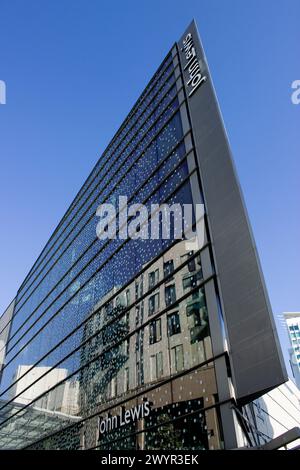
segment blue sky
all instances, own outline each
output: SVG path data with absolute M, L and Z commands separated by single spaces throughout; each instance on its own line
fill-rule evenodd
M 93 166 L 165 55 L 193 17 L 198 25 L 214 81 L 256 241 L 275 318 L 283 311 L 300 310 L 299 203 L 300 106 L 291 104 L 291 83 L 300 77 L 299 45 L 300 41 L 300 0 L 203 0 L 184 2 L 176 0 L 124 1 L 105 2 L 98 0 L 0 0 L 0 78 L 7 84 L 7 105 L 0 105 L 0 210 L 1 220 L 0 243 L 0 313 L 16 294 L 18 287 Z M 279 332 L 284 348 L 287 344 L 284 331 Z

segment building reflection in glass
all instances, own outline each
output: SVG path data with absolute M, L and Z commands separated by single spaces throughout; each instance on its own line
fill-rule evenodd
M 128 429 L 123 428 L 120 436 L 115 432 L 99 441 L 98 430 L 98 420 L 87 421 L 82 429 L 82 445 L 86 448 L 97 446 L 104 449 L 115 441 L 115 448 L 159 448 L 158 440 L 160 434 L 165 434 L 164 429 L 169 431 L 169 440 L 160 440 L 160 448 L 216 448 L 220 447 L 217 413 L 215 409 L 205 412 L 197 411 L 213 404 L 217 395 L 213 363 L 205 368 L 172 380 L 163 386 L 159 384 L 212 358 L 212 352 L 200 254 L 185 251 L 185 242 L 180 242 L 170 249 L 165 255 L 155 262 L 144 267 L 143 273 L 121 291 L 116 287 L 94 308 L 97 312 L 85 326 L 81 356 L 83 364 L 89 358 L 100 354 L 100 359 L 83 369 L 80 378 L 80 403 L 82 417 L 87 416 L 92 412 L 104 410 L 108 406 L 128 397 L 125 407 L 130 408 L 132 401 L 130 397 L 158 384 L 154 391 L 146 395 L 152 404 L 150 417 L 132 424 Z M 88 336 L 93 336 L 93 340 L 86 343 Z M 130 438 L 124 436 L 134 433 Z M 181 419 L 180 415 L 188 415 Z

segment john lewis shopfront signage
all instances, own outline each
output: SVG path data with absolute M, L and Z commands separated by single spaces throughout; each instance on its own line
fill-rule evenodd
M 151 406 L 149 401 L 146 401 L 132 408 L 126 410 L 121 406 L 119 414 L 113 415 L 114 416 L 108 415 L 104 418 L 99 417 L 99 437 L 105 433 L 110 432 L 119 428 L 123 426 L 134 422 L 140 419 L 147 417 L 150 413 Z

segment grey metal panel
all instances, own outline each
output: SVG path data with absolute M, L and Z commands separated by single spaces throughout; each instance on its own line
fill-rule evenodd
M 207 64 L 197 31 L 196 25 L 193 21 L 177 44 L 179 52 L 196 149 L 206 207 L 222 305 L 225 317 L 236 396 L 241 402 L 249 400 L 286 381 L 287 376 L 268 297 L 265 286 L 249 222 L 232 159 L 229 146 Z M 202 80 L 200 85 L 193 90 L 188 69 L 183 70 L 187 63 L 186 52 L 182 50 L 183 42 L 189 33 L 191 33 L 197 57 L 201 77 L 207 77 L 206 81 Z

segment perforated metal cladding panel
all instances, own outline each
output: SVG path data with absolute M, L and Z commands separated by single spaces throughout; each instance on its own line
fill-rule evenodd
M 219 286 L 229 342 L 231 363 L 237 400 L 245 402 L 288 380 L 270 306 L 250 226 L 236 174 L 229 146 L 209 72 L 195 23 L 193 21 L 177 43 L 197 153 L 197 159 L 202 182 Z M 201 75 L 208 79 L 193 89 L 189 68 L 185 67 L 188 61 L 183 46 L 188 34 L 192 37 Z

